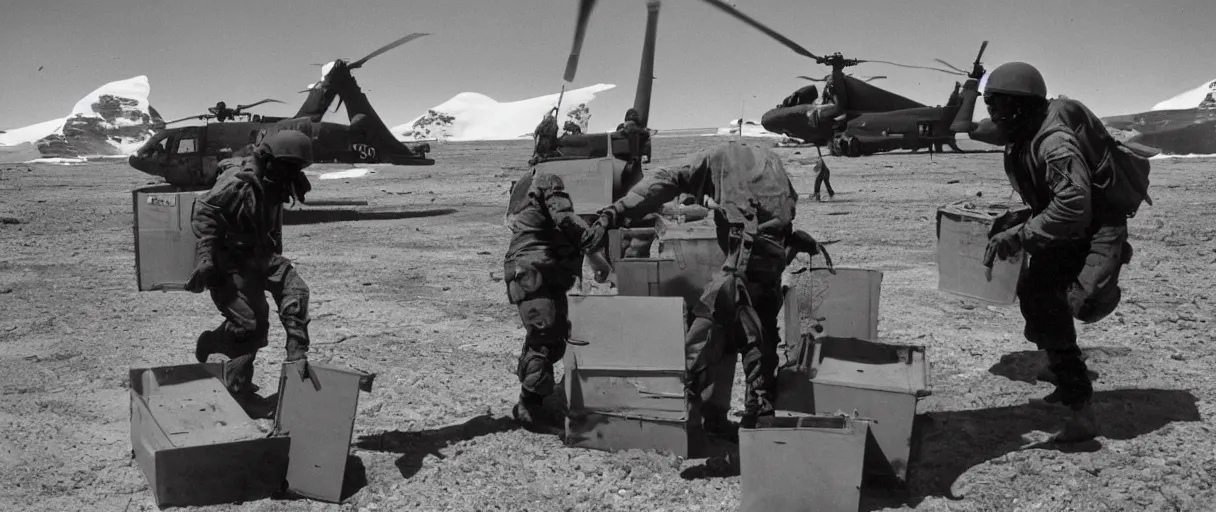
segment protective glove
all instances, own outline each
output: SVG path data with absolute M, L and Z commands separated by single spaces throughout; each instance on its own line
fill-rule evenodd
M 835 275 L 834 265 L 826 247 L 804 231 L 798 230 L 793 233 L 787 238 L 786 249 L 786 265 L 792 263 L 798 253 L 805 253 L 810 256 L 821 255 L 824 257 L 829 272 Z
M 594 251 L 586 254 L 586 258 L 593 271 L 595 281 L 602 284 L 607 281 L 607 277 L 613 270 L 609 261 L 598 251 Z
M 217 272 L 214 264 L 209 258 L 202 258 L 197 264 L 188 281 L 185 285 L 185 289 L 193 293 L 201 293 L 209 286 L 216 282 L 217 278 Z
M 605 230 L 620 228 L 621 216 L 617 209 L 615 204 L 603 208 L 597 212 L 598 218 L 596 222 L 597 224 L 601 224 Z
M 998 233 L 990 237 L 985 253 L 983 262 L 985 267 L 992 268 L 996 258 L 1007 260 L 1019 253 L 1023 247 L 1020 231 L 1021 225 Z

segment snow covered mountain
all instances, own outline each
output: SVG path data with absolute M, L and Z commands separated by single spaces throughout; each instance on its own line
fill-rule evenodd
M 417 117 L 409 122 L 389 129 L 399 140 L 406 141 L 434 139 L 454 141 L 492 140 L 504 140 L 529 137 L 539 122 L 557 103 L 559 93 L 511 102 L 499 102 L 485 95 L 471 92 L 462 92 L 449 100 L 428 110 L 426 114 Z M 613 84 L 598 84 L 565 92 L 558 116 L 560 129 L 567 121 L 572 121 L 586 131 L 591 115 L 587 104 L 595 98 L 597 93 L 614 88 Z
M 164 120 L 149 103 L 150 86 L 147 76 L 141 75 L 129 79 L 110 82 L 89 93 L 76 103 L 68 116 L 0 133 L 0 146 L 14 146 L 24 143 L 33 143 L 43 157 L 70 157 L 130 154 L 164 126 Z
M 752 120 L 745 120 L 743 126 L 743 136 L 748 137 L 765 137 L 784 138 L 784 136 L 765 130 L 758 121 Z M 718 128 L 714 135 L 720 136 L 727 135 L 739 135 L 739 125 L 740 119 L 732 119 L 726 127 Z
M 1201 108 L 1212 108 L 1216 107 L 1216 98 L 1213 97 L 1216 92 L 1216 80 L 1212 80 L 1202 84 L 1195 88 L 1158 103 L 1151 108 L 1151 111 L 1171 110 Z

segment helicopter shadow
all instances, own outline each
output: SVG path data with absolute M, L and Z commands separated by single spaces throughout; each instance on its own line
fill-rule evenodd
M 300 225 L 339 222 L 377 220 L 391 220 L 429 217 L 447 215 L 457 212 L 455 208 L 446 208 L 419 210 L 408 210 L 391 207 L 376 207 L 359 209 L 349 208 L 315 209 L 284 209 L 283 214 L 283 225 Z

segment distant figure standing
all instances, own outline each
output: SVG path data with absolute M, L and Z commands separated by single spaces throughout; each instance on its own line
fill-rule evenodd
M 830 183 L 830 171 L 821 157 L 815 165 L 815 171 L 816 175 L 812 198 L 816 201 L 822 201 L 820 189 L 821 185 L 825 185 L 830 199 L 834 197 L 834 191 Z

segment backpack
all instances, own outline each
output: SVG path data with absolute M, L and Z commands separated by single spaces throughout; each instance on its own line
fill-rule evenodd
M 1157 154 L 1147 147 L 1137 144 L 1129 145 L 1115 139 L 1108 134 L 1103 134 L 1108 146 L 1103 161 L 1096 166 L 1092 182 L 1096 195 L 1100 196 L 1102 202 L 1105 206 L 1130 218 L 1135 216 L 1142 201 L 1152 206 L 1152 200 L 1148 192 L 1151 164 L 1148 157 Z
M 1151 206 L 1152 200 L 1148 193 L 1151 164 L 1147 158 L 1159 153 L 1146 146 L 1137 143 L 1127 144 L 1114 139 L 1107 131 L 1099 135 L 1106 145 L 1102 160 L 1096 164 L 1089 162 L 1093 174 L 1091 180 L 1093 198 L 1099 207 L 1133 218 L 1142 202 L 1146 202 Z M 1066 130 L 1060 127 L 1048 131 L 1040 135 L 1035 142 L 1037 155 L 1037 146 L 1049 133 Z

